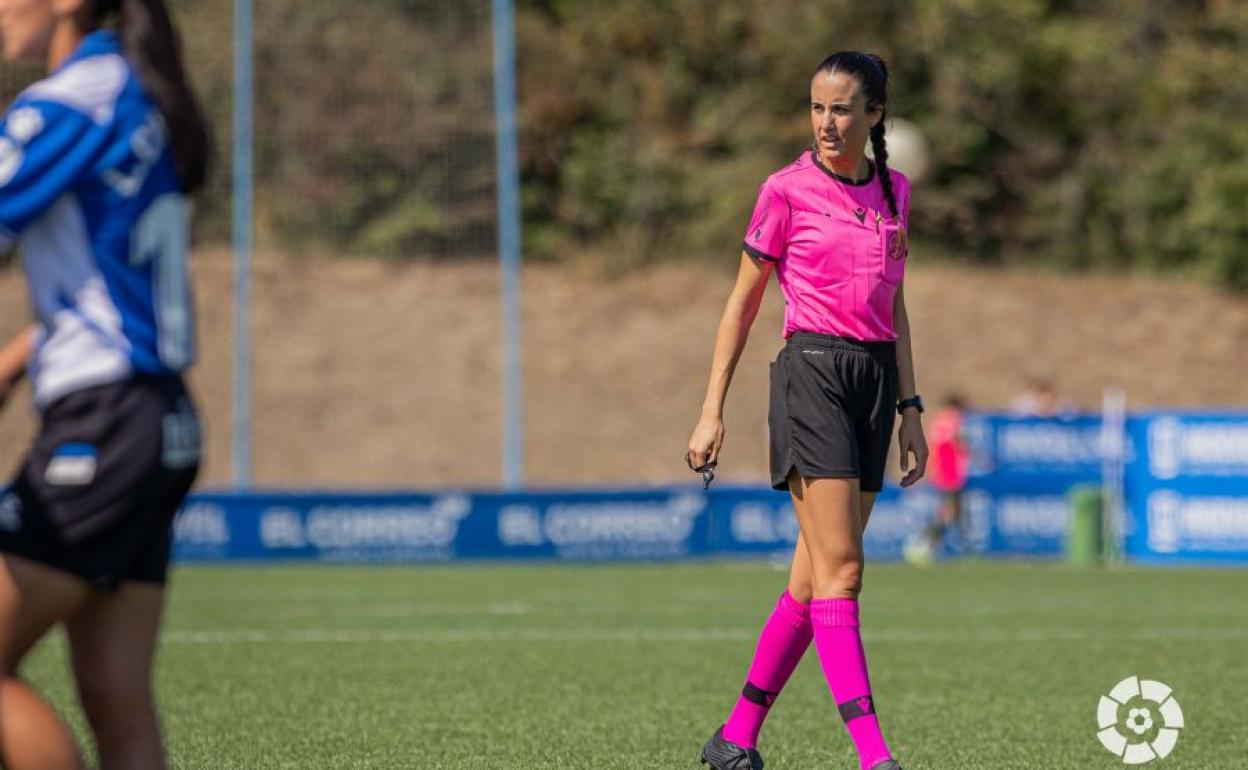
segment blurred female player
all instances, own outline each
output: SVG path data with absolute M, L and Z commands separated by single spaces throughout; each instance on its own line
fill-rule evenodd
M 0 248 L 21 244 L 36 324 L 0 351 L 0 399 L 28 371 L 42 422 L 39 433 L 9 492 L 0 492 L 0 649 L 4 666 L 0 692 L 0 764 L 8 770 L 58 770 L 83 767 L 73 739 L 51 709 L 16 675 L 23 656 L 54 624 L 65 623 L 79 697 L 95 738 L 102 769 L 148 770 L 166 767 L 151 685 L 151 672 L 171 543 L 170 522 L 196 475 L 200 451 L 200 426 L 180 376 L 193 360 L 193 318 L 187 271 L 189 194 L 204 185 L 211 153 L 207 124 L 185 77 L 177 35 L 162 0 L 0 0 L 0 31 L 5 59 L 42 61 L 50 74 L 18 96 L 0 125 Z
M 919 420 L 923 401 L 916 395 L 908 319 L 902 289 L 907 243 L 909 185 L 904 176 L 888 168 L 884 133 L 888 74 L 883 60 L 863 53 L 841 51 L 826 59 L 815 72 L 809 89 L 814 148 L 768 178 L 762 189 L 746 235 L 738 277 L 719 325 L 707 395 L 688 447 L 690 463 L 698 469 L 717 461 L 724 437 L 722 405 L 773 267 L 786 300 L 784 336 L 788 339 L 771 370 L 771 476 L 774 488 L 790 491 L 800 530 L 788 586 L 765 625 L 742 693 L 728 720 L 706 743 L 701 758 L 717 770 L 759 770 L 764 764 L 756 748 L 757 737 L 769 709 L 813 639 L 829 685 L 864 770 L 900 770 L 879 728 L 859 631 L 858 600 L 863 571 L 863 532 L 882 482 L 895 409 L 903 415 L 899 435 L 904 487 L 923 476 L 928 453 Z M 874 163 L 865 158 L 867 140 L 872 143 Z

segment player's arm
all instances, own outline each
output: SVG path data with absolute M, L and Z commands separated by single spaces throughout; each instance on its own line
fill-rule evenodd
M 724 438 L 723 409 L 730 383 L 747 341 L 750 330 L 758 314 L 773 265 L 743 252 L 736 282 L 725 305 L 717 331 L 709 380 L 700 418 L 690 439 L 689 448 L 690 461 L 696 467 L 716 460 Z
M 107 129 L 82 113 L 60 103 L 19 99 L 4 116 L 0 131 L 0 249 L 11 248 L 25 229 L 49 208 L 88 171 L 107 140 Z
M 0 408 L 4 405 L 14 386 L 21 381 L 25 374 L 27 365 L 33 350 L 36 331 L 36 327 L 32 325 L 20 332 L 0 349 Z
M 901 470 L 906 474 L 901 483 L 903 487 L 912 485 L 924 476 L 929 452 L 924 436 L 920 414 L 914 407 L 903 411 L 898 435 L 900 454 Z M 897 340 L 896 346 L 899 381 L 899 399 L 904 400 L 915 396 L 917 392 L 911 341 L 911 330 L 904 298 L 904 282 L 899 286 L 894 299 L 893 314 Z M 910 455 L 914 455 L 914 465 L 910 464 Z

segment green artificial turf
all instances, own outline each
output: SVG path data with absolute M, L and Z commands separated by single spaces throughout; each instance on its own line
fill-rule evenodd
M 177 769 L 370 768 L 526 769 L 694 768 L 701 743 L 725 717 L 743 680 L 758 628 L 784 585 L 784 573 L 763 564 L 710 563 L 677 565 L 545 566 L 185 568 L 175 571 L 157 677 L 170 751 Z M 1248 572 L 1138 569 L 1081 571 L 1055 565 L 964 563 L 923 569 L 873 564 L 867 574 L 862 616 L 877 704 L 887 737 L 908 770 L 1088 769 L 1125 767 L 1095 740 L 1097 698 L 1126 676 L 1156 679 L 1172 686 L 1187 719 L 1175 753 L 1147 768 L 1248 768 Z M 776 705 L 760 742 L 769 770 L 858 768 L 812 650 Z M 55 636 L 32 653 L 23 670 L 85 736 L 64 663 L 64 644 Z

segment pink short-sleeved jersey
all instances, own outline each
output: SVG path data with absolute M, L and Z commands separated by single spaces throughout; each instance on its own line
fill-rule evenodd
M 755 258 L 776 263 L 778 281 L 786 300 L 784 337 L 800 332 L 822 333 L 867 341 L 893 341 L 897 337 L 893 321 L 893 301 L 903 277 L 908 248 L 907 236 L 910 187 L 905 175 L 889 169 L 900 216 L 893 217 L 874 169 L 866 181 L 857 183 L 837 175 L 822 164 L 813 151 L 807 151 L 793 163 L 770 176 L 763 185 L 744 242 L 744 250 Z

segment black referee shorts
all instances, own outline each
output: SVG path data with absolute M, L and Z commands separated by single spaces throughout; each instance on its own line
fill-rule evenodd
M 172 521 L 197 475 L 201 451 L 201 428 L 190 398 L 180 378 L 140 377 L 127 381 L 82 389 L 58 400 L 45 410 L 40 432 L 8 493 L 0 492 L 0 552 L 17 555 L 77 576 L 101 588 L 112 589 L 126 581 L 164 583 L 172 545 Z
M 771 366 L 769 419 L 771 479 L 774 489 L 788 490 L 787 480 L 793 469 L 806 478 L 859 478 L 861 491 L 880 492 L 895 418 L 898 393 L 898 377 L 894 342 L 865 342 L 822 334 L 794 333 Z

